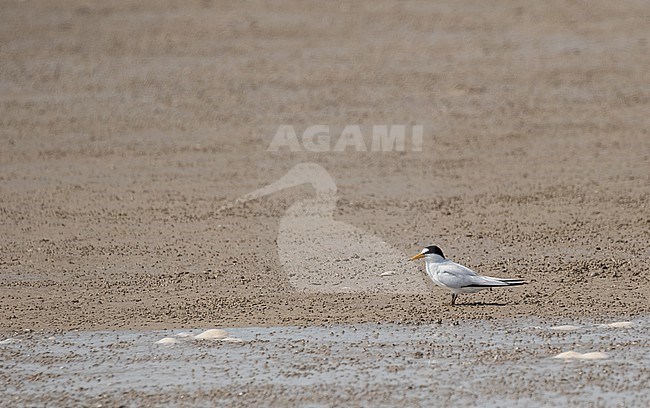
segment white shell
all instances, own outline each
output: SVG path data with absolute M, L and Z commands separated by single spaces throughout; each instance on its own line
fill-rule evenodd
M 244 340 L 243 340 L 239 338 L 228 337 L 221 339 L 222 342 L 235 343 L 244 343 Z
M 608 324 L 599 325 L 599 327 L 618 328 L 631 328 L 633 325 L 633 323 L 628 321 L 624 321 L 620 322 L 616 322 Z
M 579 358 L 585 360 L 604 359 L 608 358 L 607 354 L 600 352 L 588 352 L 590 353 L 585 353 L 580 356 Z
M 396 275 L 396 271 L 394 271 L 390 270 L 392 271 L 387 271 L 380 274 L 380 276 L 384 277 L 387 276 L 392 276 Z
M 200 334 L 195 336 L 194 338 L 204 340 L 209 339 L 216 340 L 225 338 L 228 336 L 228 332 L 224 330 L 220 329 L 209 329 Z
M 178 340 L 174 338 L 168 337 L 166 337 L 156 342 L 156 344 L 174 344 L 178 343 Z
M 582 354 L 578 352 L 572 351 L 569 351 L 558 354 L 552 358 L 565 359 L 575 359 L 588 360 L 603 359 L 608 358 L 607 354 L 600 352 L 591 352 Z
M 575 330 L 579 328 L 578 326 L 568 325 L 560 325 L 562 326 L 557 326 L 551 327 L 551 329 L 556 330 L 568 331 Z

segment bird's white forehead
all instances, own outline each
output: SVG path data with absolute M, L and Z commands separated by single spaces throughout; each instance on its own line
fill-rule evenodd
M 421 254 L 423 254 L 427 252 L 427 248 L 423 248 L 425 249 L 422 249 Z

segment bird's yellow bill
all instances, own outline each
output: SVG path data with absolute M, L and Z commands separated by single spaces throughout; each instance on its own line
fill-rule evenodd
M 419 259 L 424 257 L 424 254 L 420 253 L 416 255 L 415 255 L 410 258 L 411 261 Z

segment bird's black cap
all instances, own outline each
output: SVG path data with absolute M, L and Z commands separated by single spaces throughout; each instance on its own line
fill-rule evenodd
M 446 258 L 445 257 L 442 251 L 438 246 L 434 245 L 430 246 L 428 246 L 425 248 L 426 250 L 425 254 L 436 254 L 442 257 L 442 258 Z

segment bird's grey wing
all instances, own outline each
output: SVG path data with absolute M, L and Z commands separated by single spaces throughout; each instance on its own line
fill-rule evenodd
M 446 286 L 450 288 L 485 288 L 503 286 L 513 286 L 525 284 L 525 281 L 518 279 L 503 279 L 480 275 L 465 266 L 453 262 L 449 262 L 439 266 L 438 273 L 438 280 Z
M 479 275 L 472 270 L 462 265 L 450 262 L 439 266 L 438 278 L 442 283 L 451 288 L 483 288 L 501 286 L 505 286 L 521 284 L 519 280 L 514 280 L 502 279 Z
M 470 269 L 462 265 L 451 262 L 449 262 L 438 266 L 438 272 L 437 276 L 439 281 L 446 286 L 450 288 L 460 288 L 473 285 L 481 281 L 476 279 L 481 277 Z

